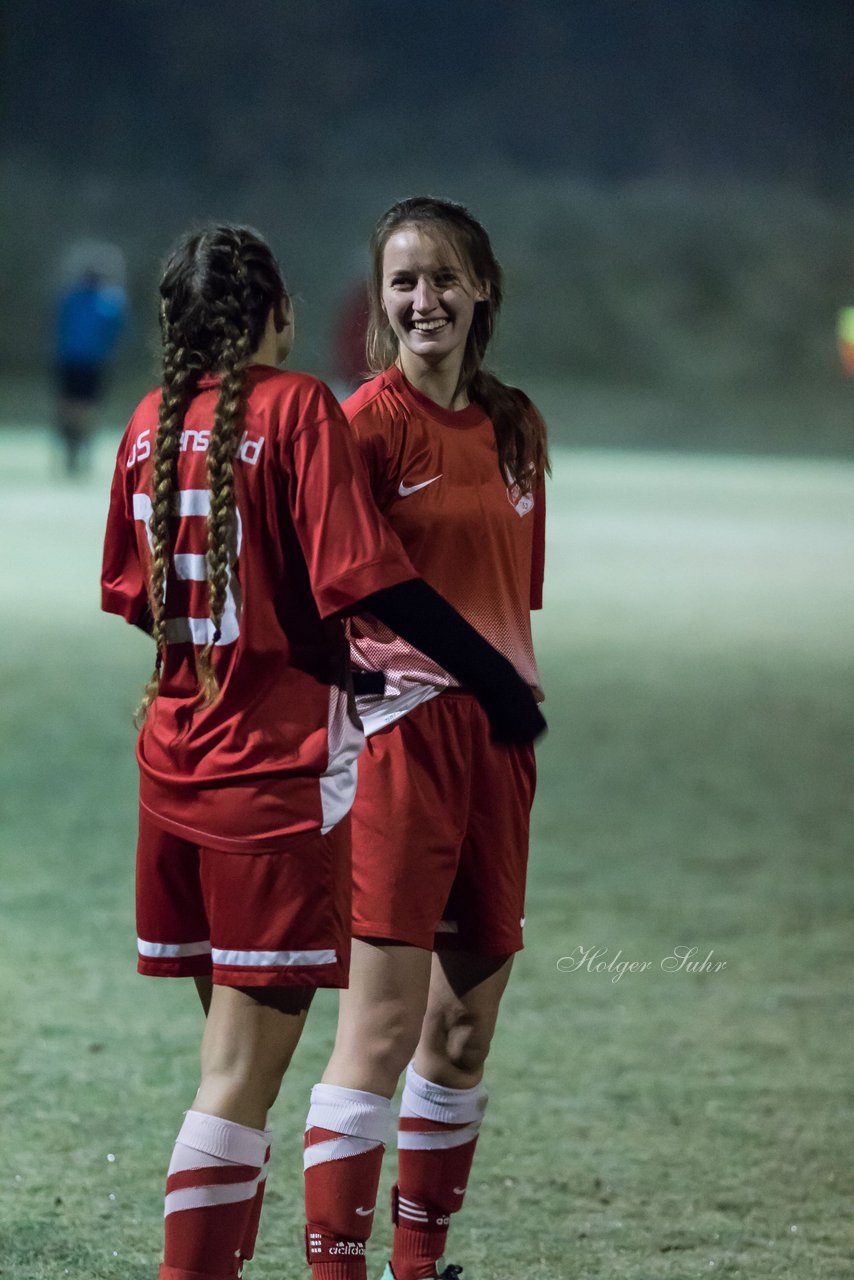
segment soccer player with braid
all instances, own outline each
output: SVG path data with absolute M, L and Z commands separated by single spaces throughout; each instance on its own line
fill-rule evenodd
M 206 1013 L 199 1088 L 180 1128 L 167 1176 L 162 1280 L 233 1280 L 253 1253 L 270 1151 L 267 1117 L 303 1027 L 314 989 L 347 983 L 351 920 L 350 813 L 363 734 L 355 713 L 344 617 L 358 607 L 449 668 L 481 698 L 497 741 L 529 741 L 544 728 L 534 700 L 514 668 L 421 579 L 375 505 L 359 453 L 338 405 L 323 382 L 279 369 L 293 338 L 293 311 L 274 257 L 260 236 L 244 227 L 216 226 L 186 236 L 171 255 L 160 284 L 164 382 L 138 405 L 120 445 L 110 500 L 102 579 L 102 606 L 152 634 L 157 665 L 139 707 L 140 794 L 137 863 L 138 969 L 146 975 L 194 977 Z
M 392 1097 L 405 1070 L 397 1138 L 397 1177 L 392 1196 L 393 1252 L 383 1280 L 427 1280 L 438 1275 L 451 1216 L 462 1206 L 487 1097 L 481 1078 L 514 953 L 522 947 L 525 878 L 536 763 L 531 742 L 494 742 L 482 709 L 454 673 L 360 608 L 349 624 L 359 712 L 368 735 L 353 812 L 353 948 L 349 989 L 341 992 L 337 1041 L 322 1080 L 312 1091 L 305 1150 L 308 1255 L 315 1280 L 364 1280 L 361 1246 L 370 1232 Z M 537 697 L 541 697 L 531 638 L 530 609 L 540 607 L 544 556 L 544 480 L 547 452 L 544 421 L 527 397 L 484 370 L 483 361 L 502 299 L 502 273 L 483 227 L 459 203 L 415 197 L 394 205 L 380 220 L 373 235 L 367 363 L 376 375 L 343 403 L 354 437 L 367 465 L 374 496 L 416 570 L 513 663 Z M 440 1275 L 452 1280 L 461 1268 L 447 1266 Z

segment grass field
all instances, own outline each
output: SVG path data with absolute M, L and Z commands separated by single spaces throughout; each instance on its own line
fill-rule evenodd
M 551 490 L 548 595 L 536 630 L 552 731 L 542 748 L 526 935 L 488 1069 L 492 1098 L 465 1212 L 452 1229 L 450 1255 L 472 1280 L 684 1280 L 698 1276 L 840 1280 L 851 1273 L 852 968 L 851 774 L 854 606 L 854 463 L 559 451 Z M 201 1016 L 188 985 L 136 977 L 132 897 L 136 783 L 130 711 L 151 663 L 146 638 L 97 611 L 99 554 L 113 439 L 100 441 L 94 478 L 76 485 L 50 476 L 50 449 L 43 433 L 0 433 L 0 527 L 6 619 L 0 654 L 2 689 L 2 1169 L 0 1173 L 0 1275 L 18 1280 L 152 1280 L 160 1250 L 163 1170 L 196 1081 Z M 319 1000 L 273 1116 L 278 1142 L 252 1280 L 302 1276 L 300 1139 L 308 1092 L 330 1050 L 335 1004 L 329 993 Z M 368 1273 L 378 1275 L 387 1255 L 389 1226 L 379 1219 Z M 704 973 L 661 964 L 679 947 L 696 948 Z M 648 963 L 643 971 L 596 971 L 596 961 Z

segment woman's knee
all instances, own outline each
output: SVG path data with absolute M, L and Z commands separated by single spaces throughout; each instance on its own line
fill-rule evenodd
M 375 1063 L 396 1076 L 400 1075 L 413 1055 L 420 1035 L 420 1025 L 402 1015 L 398 1018 L 392 1017 L 382 1026 L 375 1028 L 367 1046 L 367 1053 Z
M 463 1008 L 446 1008 L 430 1011 L 425 1019 L 422 1036 L 418 1048 L 419 1058 L 433 1061 L 435 1074 L 445 1074 L 444 1068 L 449 1068 L 456 1076 L 470 1078 L 472 1083 L 479 1080 L 490 1049 L 495 1023 L 495 1017 L 481 1018 Z M 462 1083 L 454 1081 L 460 1087 L 467 1087 Z
M 215 1096 L 234 1101 L 243 1100 L 255 1107 L 267 1111 L 272 1107 L 277 1098 L 288 1061 L 283 1061 L 274 1064 L 267 1062 L 263 1064 L 241 1063 L 203 1063 L 199 1094 L 205 1097 Z
M 483 1026 L 467 1019 L 463 1019 L 446 1028 L 444 1052 L 449 1064 L 458 1071 L 468 1074 L 479 1073 L 482 1069 L 491 1047 L 492 1025 Z
M 203 1090 L 213 1089 L 234 1095 L 274 1101 L 297 1044 L 312 993 L 301 989 L 224 989 L 215 986 L 202 1044 L 201 1061 Z
M 383 1002 L 372 1009 L 369 1017 L 359 1020 L 348 1018 L 340 1020 L 333 1061 L 330 1061 L 331 1077 L 337 1080 L 343 1070 L 348 1080 L 356 1074 L 362 1083 L 351 1087 L 366 1087 L 379 1093 L 393 1091 L 399 1077 L 412 1057 L 420 1036 L 420 1020 L 414 1017 L 410 1008 L 396 1002 Z

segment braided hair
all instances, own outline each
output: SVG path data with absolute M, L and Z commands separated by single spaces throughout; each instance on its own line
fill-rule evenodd
M 378 220 L 371 241 L 372 266 L 369 295 L 369 321 L 366 345 L 367 364 L 372 373 L 380 373 L 398 357 L 398 341 L 382 306 L 383 264 L 384 250 L 390 237 L 403 228 L 414 228 L 448 245 L 471 280 L 484 288 L 485 300 L 476 301 L 455 396 L 463 391 L 486 410 L 493 422 L 500 470 L 505 481 L 509 476 L 522 492 L 531 492 L 536 477 L 549 469 L 546 425 L 538 410 L 520 390 L 509 387 L 482 366 L 503 299 L 503 276 L 486 231 L 463 204 L 431 197 L 413 197 L 396 203 Z
M 170 521 L 175 514 L 174 501 L 177 465 L 185 416 L 203 373 L 220 374 L 219 393 L 207 455 L 207 475 L 210 492 L 206 562 L 212 637 L 195 656 L 202 706 L 211 705 L 220 688 L 211 663 L 212 647 L 219 641 L 236 535 L 233 461 L 243 427 L 246 368 L 261 342 L 271 308 L 280 327 L 289 303 L 279 268 L 269 247 L 255 231 L 241 226 L 216 225 L 185 235 L 173 250 L 167 262 L 160 285 L 163 362 L 162 392 L 153 461 L 152 512 L 150 520 L 152 559 L 149 592 L 157 659 L 136 714 L 140 725 L 158 691 L 167 642 L 165 591 L 171 555 Z

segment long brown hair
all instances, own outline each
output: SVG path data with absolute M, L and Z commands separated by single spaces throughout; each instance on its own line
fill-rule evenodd
M 510 476 L 523 492 L 530 492 L 537 477 L 549 469 L 546 427 L 541 415 L 524 393 L 505 384 L 482 366 L 503 299 L 503 275 L 485 229 L 461 203 L 429 197 L 414 197 L 395 203 L 377 222 L 371 241 L 372 268 L 369 292 L 369 322 L 366 343 L 366 356 L 369 369 L 378 374 L 396 360 L 400 345 L 382 306 L 383 260 L 386 244 L 395 231 L 411 226 L 448 242 L 472 281 L 485 290 L 486 300 L 475 302 L 474 313 L 465 348 L 457 392 L 464 391 L 487 411 L 493 423 L 502 477 Z
M 149 593 L 157 655 L 156 665 L 135 715 L 141 724 L 158 691 L 167 642 L 165 588 L 171 558 L 170 521 L 174 514 L 176 468 L 185 416 L 202 374 L 213 371 L 220 375 L 219 393 L 207 455 L 207 477 L 211 495 L 207 531 L 206 572 L 213 637 L 195 656 L 202 705 L 211 705 L 220 688 L 211 663 L 212 647 L 219 641 L 235 536 L 235 508 L 233 462 L 242 429 L 245 404 L 244 374 L 251 357 L 261 343 L 270 309 L 275 308 L 276 324 L 283 324 L 288 299 L 277 262 L 264 240 L 248 227 L 216 225 L 185 235 L 171 252 L 160 282 L 163 375 L 158 427 L 154 451 L 151 519 L 152 559 Z

